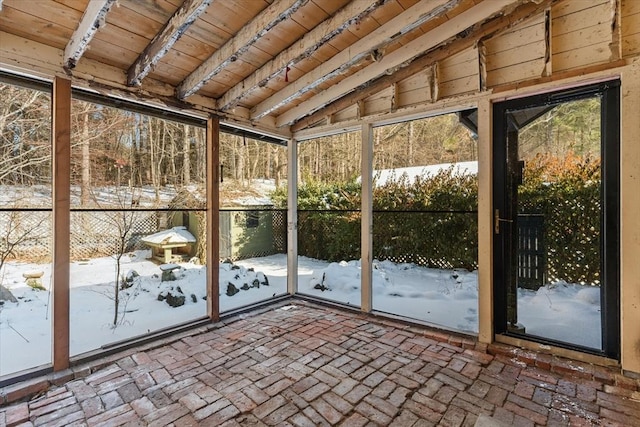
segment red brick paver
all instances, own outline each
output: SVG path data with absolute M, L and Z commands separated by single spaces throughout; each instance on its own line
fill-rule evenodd
M 473 426 L 482 413 L 511 425 L 577 425 L 640 426 L 640 380 L 622 375 L 612 368 L 603 368 L 502 345 L 483 346 L 470 339 L 375 317 L 323 307 L 300 301 L 292 301 L 285 309 L 281 306 L 247 315 L 218 328 L 195 333 L 154 348 L 125 353 L 95 371 L 86 367 L 78 370 L 86 375 L 42 392 L 43 380 L 24 385 L 34 389 L 37 396 L 26 402 L 7 404 L 0 408 L 0 425 L 66 426 L 71 425 L 104 426 L 132 425 L 207 426 L 271 425 L 276 426 L 426 426 L 430 425 Z M 3 390 L 0 397 L 6 400 L 16 392 Z

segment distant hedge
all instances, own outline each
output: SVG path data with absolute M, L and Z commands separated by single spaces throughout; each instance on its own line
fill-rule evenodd
M 374 257 L 399 262 L 409 262 L 432 267 L 476 269 L 478 248 L 477 233 L 477 177 L 472 175 L 461 175 L 451 168 L 429 177 L 419 177 L 412 183 L 405 175 L 375 187 L 373 194 L 373 231 Z M 600 277 L 599 249 L 600 241 L 600 160 L 570 155 L 560 159 L 549 155 L 539 155 L 525 165 L 523 185 L 519 189 L 520 213 L 536 213 L 544 216 L 547 257 L 547 279 L 551 281 L 563 280 L 572 283 L 599 283 Z M 360 259 L 360 184 L 356 182 L 340 183 L 326 183 L 309 181 L 298 188 L 299 225 L 298 232 L 298 247 L 300 255 L 331 261 Z M 286 190 L 277 190 L 272 197 L 278 206 L 286 207 Z
M 547 281 L 561 280 L 572 283 L 599 284 L 601 279 L 600 273 L 601 203 L 601 168 L 600 159 L 570 154 L 560 159 L 550 155 L 539 155 L 529 162 L 525 168 L 523 184 L 519 189 L 519 203 L 523 212 L 530 213 L 537 213 L 544 215 L 545 233 L 545 241 L 547 252 Z

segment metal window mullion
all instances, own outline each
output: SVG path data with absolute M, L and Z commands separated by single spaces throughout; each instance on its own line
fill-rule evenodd
M 297 191 L 298 169 L 298 142 L 294 139 L 290 139 L 288 143 L 287 191 L 287 203 L 288 207 L 287 214 L 287 292 L 292 295 L 298 292 L 298 259 L 297 234 L 298 230 L 297 211 Z
M 362 125 L 361 134 L 362 159 L 361 170 L 361 236 L 361 310 L 365 312 L 371 312 L 372 308 L 372 269 L 373 235 L 372 237 L 373 219 L 372 188 L 373 172 L 373 130 L 372 125 L 367 123 Z

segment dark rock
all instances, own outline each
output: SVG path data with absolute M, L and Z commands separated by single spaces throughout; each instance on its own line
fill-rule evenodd
M 130 270 L 126 275 L 124 279 L 121 283 L 121 289 L 126 289 L 132 287 L 135 281 L 135 279 L 139 277 L 139 273 L 138 273 L 134 270 Z
M 192 294 L 190 295 L 193 303 L 197 303 L 197 298 L 195 294 Z
M 240 289 L 245 290 L 245 291 L 250 289 L 250 286 L 246 283 L 244 283 Z
M 260 272 L 258 273 L 257 274 L 257 278 L 260 282 L 260 284 L 265 286 L 269 286 L 269 282 L 267 276 L 263 274 L 265 273 Z
M 172 307 L 177 307 L 181 306 L 185 304 L 186 297 L 180 292 L 171 290 L 167 293 L 166 298 L 166 302 Z
M 10 302 L 17 303 L 18 301 L 12 293 L 5 287 L 1 285 L 0 286 L 0 301 L 8 301 Z
M 226 296 L 232 296 L 238 293 L 239 291 L 233 284 L 229 282 L 227 286 Z
M 322 291 L 329 290 L 329 288 L 320 283 L 319 283 L 314 286 L 314 289 L 317 289 Z
M 169 281 L 175 281 L 176 279 L 176 277 L 173 271 L 169 270 L 165 270 L 167 271 L 163 271 L 162 274 L 161 280 L 162 282 Z
M 252 283 L 252 287 L 257 288 L 261 287 L 260 286 L 260 281 L 258 279 L 254 279 Z

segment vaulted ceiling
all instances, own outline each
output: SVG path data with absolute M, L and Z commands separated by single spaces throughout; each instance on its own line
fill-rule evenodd
M 549 5 L 550 0 L 0 0 L 0 44 L 4 57 L 0 61 L 2 68 L 34 70 L 44 75 L 69 75 L 77 84 L 108 94 L 152 100 L 172 107 L 218 113 L 224 118 L 285 136 L 323 121 L 326 115 L 336 112 L 427 68 L 433 62 L 459 52 L 491 33 L 503 30 Z

